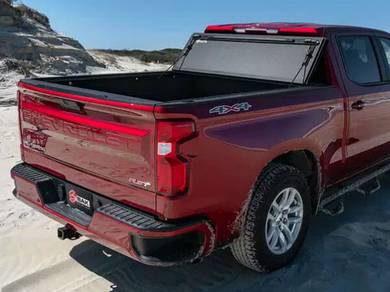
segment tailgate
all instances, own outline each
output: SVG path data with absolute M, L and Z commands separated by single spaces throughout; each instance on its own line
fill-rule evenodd
M 22 152 L 32 151 L 64 165 L 104 179 L 109 181 L 150 191 L 155 191 L 155 121 L 153 113 L 153 105 L 145 106 L 69 94 L 65 92 L 49 90 L 20 82 L 19 87 L 19 104 L 22 144 Z M 39 165 L 44 169 L 46 165 Z M 79 184 L 78 180 L 72 183 Z

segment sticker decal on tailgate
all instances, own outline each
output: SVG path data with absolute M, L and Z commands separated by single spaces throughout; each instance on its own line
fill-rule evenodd
M 44 152 L 46 146 L 47 140 L 49 136 L 38 129 L 39 130 L 34 130 L 25 128 L 24 130 L 23 128 L 23 145 L 26 147 L 42 152 Z

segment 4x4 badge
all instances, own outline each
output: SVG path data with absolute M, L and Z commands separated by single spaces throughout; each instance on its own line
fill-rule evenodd
M 210 114 L 216 114 L 220 115 L 227 114 L 231 112 L 234 112 L 247 111 L 253 106 L 248 103 L 249 102 L 245 102 L 241 103 L 237 103 L 233 105 L 222 105 L 214 107 L 211 109 L 209 111 Z

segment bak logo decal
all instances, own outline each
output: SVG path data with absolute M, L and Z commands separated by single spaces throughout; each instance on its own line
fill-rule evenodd
M 71 189 L 68 193 L 68 199 L 70 203 L 74 204 L 78 204 L 84 206 L 82 207 L 90 208 L 91 206 L 91 204 L 89 200 L 79 196 L 75 190 Z
M 248 102 L 245 102 L 241 103 L 237 103 L 233 105 L 223 105 L 217 106 L 209 110 L 210 115 L 211 114 L 215 114 L 222 115 L 232 112 L 248 111 L 252 106 Z

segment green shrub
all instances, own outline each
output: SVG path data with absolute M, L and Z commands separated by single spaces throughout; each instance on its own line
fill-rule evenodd
M 145 62 L 163 63 L 168 64 L 173 63 L 178 57 L 180 55 L 181 49 L 167 48 L 168 49 L 158 50 L 149 51 L 139 50 L 97 50 L 100 51 L 105 52 L 119 56 L 133 57 Z

